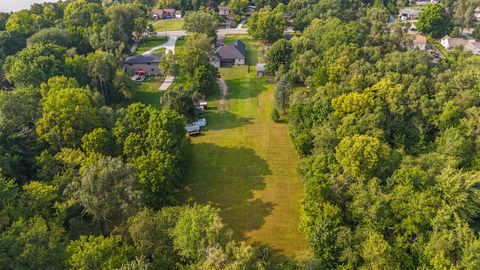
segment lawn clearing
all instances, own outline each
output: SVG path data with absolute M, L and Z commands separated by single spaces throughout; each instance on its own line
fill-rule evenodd
M 152 48 L 160 45 L 164 43 L 168 40 L 168 37 L 164 36 L 157 36 L 153 37 L 149 37 L 142 40 L 139 45 L 135 52 L 137 54 L 141 54 L 148 50 Z
M 160 99 L 163 93 L 157 89 L 163 80 L 163 77 L 148 77 L 142 82 L 132 82 L 132 85 L 131 89 L 133 93 L 133 97 L 132 102 L 140 102 L 148 105 L 152 105 L 154 107 L 159 108 L 161 107 L 160 103 Z
M 183 30 L 183 23 L 184 25 L 183 19 L 168 19 L 166 20 L 161 20 L 154 23 L 153 25 L 156 32 L 168 31 L 172 31 Z
M 220 208 L 223 219 L 234 231 L 235 238 L 255 244 L 265 244 L 272 248 L 276 255 L 300 256 L 306 253 L 306 244 L 303 236 L 299 230 L 300 202 L 303 196 L 303 185 L 297 174 L 298 157 L 289 138 L 287 125 L 275 123 L 270 119 L 273 102 L 274 85 L 266 80 L 255 76 L 255 65 L 262 56 L 257 51 L 262 45 L 245 35 L 240 36 L 226 36 L 227 43 L 239 38 L 247 44 L 250 69 L 246 66 L 219 69 L 229 88 L 228 99 L 224 112 L 215 109 L 218 105 L 218 94 L 209 99 L 209 106 L 214 108 L 207 112 L 208 129 L 200 136 L 193 138 L 193 150 L 192 157 L 183 188 L 179 192 L 178 196 L 181 202 L 211 203 Z

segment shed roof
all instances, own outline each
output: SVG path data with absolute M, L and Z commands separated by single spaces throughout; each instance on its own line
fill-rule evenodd
M 416 35 L 415 38 L 414 43 L 417 44 L 427 44 L 427 38 L 425 36 L 421 35 Z

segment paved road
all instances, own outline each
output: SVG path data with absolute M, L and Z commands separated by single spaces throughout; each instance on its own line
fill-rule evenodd
M 247 34 L 249 29 L 245 28 L 231 28 L 229 29 L 218 29 L 217 34 L 219 35 L 238 34 Z M 178 30 L 180 31 L 167 31 L 157 32 L 157 35 L 166 36 L 177 36 L 175 37 L 183 36 L 187 35 L 187 31 L 183 30 Z M 294 33 L 293 28 L 287 28 L 285 32 L 286 33 Z

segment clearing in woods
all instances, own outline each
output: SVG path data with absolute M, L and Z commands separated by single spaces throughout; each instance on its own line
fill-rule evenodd
M 223 220 L 233 229 L 236 239 L 245 240 L 254 244 L 265 244 L 274 250 L 277 255 L 303 256 L 307 250 L 304 237 L 299 230 L 300 204 L 303 194 L 303 185 L 297 174 L 298 157 L 295 152 L 288 134 L 287 124 L 273 122 L 270 115 L 272 110 L 274 86 L 262 77 L 256 77 L 255 67 L 257 59 L 261 59 L 261 44 L 246 35 L 237 36 L 232 35 L 225 38 L 226 44 L 239 38 L 247 44 L 249 66 L 221 68 L 220 72 L 228 87 L 227 99 L 219 105 L 219 95 L 210 98 L 209 103 L 210 109 L 207 113 L 208 128 L 202 135 L 193 138 L 193 148 L 192 157 L 184 184 L 178 195 L 181 202 L 194 203 L 209 203 L 221 209 Z

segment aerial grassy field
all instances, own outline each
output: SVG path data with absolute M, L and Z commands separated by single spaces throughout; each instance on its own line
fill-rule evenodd
M 183 28 L 183 19 L 168 19 L 166 20 L 161 20 L 154 23 L 153 22 L 154 29 L 156 32 L 167 31 L 171 31 L 182 30 Z
M 233 229 L 235 237 L 239 240 L 246 240 L 251 243 L 268 245 L 278 255 L 300 256 L 306 254 L 306 244 L 303 236 L 299 230 L 300 202 L 303 196 L 303 186 L 296 172 L 298 159 L 288 135 L 287 125 L 275 123 L 270 119 L 273 102 L 274 85 L 263 78 L 255 77 L 255 66 L 258 59 L 263 58 L 260 54 L 261 45 L 247 36 L 227 36 L 225 40 L 228 43 L 238 38 L 247 44 L 249 66 L 221 68 L 220 71 L 229 88 L 228 99 L 220 110 L 218 96 L 210 97 L 209 104 L 212 108 L 207 112 L 208 129 L 200 136 L 193 138 L 193 149 L 192 158 L 183 187 L 178 194 L 180 201 L 190 203 L 209 203 L 220 208 L 223 219 Z

